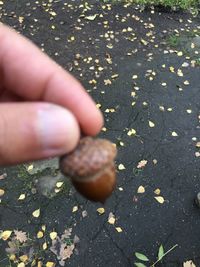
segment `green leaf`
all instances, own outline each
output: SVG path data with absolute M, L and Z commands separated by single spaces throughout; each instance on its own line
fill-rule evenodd
M 142 261 L 149 261 L 149 259 L 143 254 L 136 252 L 135 254 L 136 258 L 137 258 Z
M 162 244 L 159 248 L 158 255 L 158 260 L 161 260 L 164 256 L 164 249 Z
M 142 263 L 138 262 L 136 262 L 133 264 L 137 267 L 148 267 Z

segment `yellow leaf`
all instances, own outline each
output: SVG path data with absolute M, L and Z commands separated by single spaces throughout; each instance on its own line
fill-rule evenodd
M 27 170 L 29 171 L 33 169 L 33 165 L 32 164 L 28 166 Z
M 143 186 L 139 186 L 138 191 L 137 189 L 137 193 L 140 193 L 141 194 L 145 192 L 145 188 Z
M 93 14 L 95 15 L 90 15 L 85 17 L 85 19 L 92 21 L 96 19 L 97 15 L 98 14 Z
M 20 16 L 18 20 L 19 20 L 20 23 L 23 23 L 24 19 L 24 17 Z
M 19 257 L 20 261 L 24 263 L 28 261 L 28 259 L 29 259 L 27 255 L 23 255 Z
M 120 170 L 124 170 L 125 168 L 126 167 L 122 164 L 119 164 L 118 169 Z
M 57 15 L 56 12 L 52 11 L 50 11 L 49 14 L 53 15 L 51 16 L 56 16 Z
M 155 123 L 149 120 L 149 127 L 153 128 L 154 126 L 155 128 Z
M 163 86 L 167 86 L 167 83 L 166 82 L 162 82 L 161 85 Z
M 177 54 L 178 56 L 182 56 L 183 54 L 182 50 L 181 52 L 180 50 Z
M 17 267 L 25 267 L 25 264 L 22 262 L 18 264 Z
M 37 267 L 42 267 L 43 263 L 42 265 L 42 261 L 38 261 L 38 263 Z
M 78 206 L 74 206 L 72 210 L 73 213 L 77 211 L 78 211 Z
M 55 267 L 55 263 L 53 262 L 47 262 L 46 265 L 46 267 Z
M 6 192 L 2 189 L 0 189 L 0 197 L 4 195 L 5 193 Z
M 9 257 L 9 258 L 11 261 L 15 261 L 16 259 L 16 255 L 15 254 L 11 254 Z
M 189 85 L 190 84 L 188 80 L 185 80 L 184 83 L 184 85 Z
M 160 195 L 161 191 L 158 187 L 157 189 L 154 190 L 154 192 L 156 195 Z
M 174 137 L 177 137 L 179 135 L 174 131 L 170 134 Z
M 32 217 L 38 218 L 40 215 L 40 209 L 35 210 L 32 214 L 34 216 Z
M 112 224 L 113 226 L 115 223 L 115 218 L 113 213 L 111 211 L 108 218 L 108 223 Z
M 123 231 L 121 227 L 117 227 L 115 228 L 118 233 L 122 232 Z
M 63 187 L 62 186 L 64 182 L 57 182 L 56 185 L 57 188 Z
M 136 135 L 136 130 L 134 129 L 132 129 L 128 131 L 127 135 L 129 136 Z
M 42 227 L 41 227 L 44 232 L 46 231 L 46 225 L 42 225 Z
M 107 221 L 111 224 L 114 225 L 115 223 L 115 219 L 116 218 L 112 217 Z
M 44 235 L 45 234 L 41 231 L 40 230 L 37 234 L 37 237 L 38 239 L 43 237 Z
M 43 244 L 42 246 L 44 251 L 45 250 L 47 249 L 47 243 L 46 242 L 44 243 Z
M 21 194 L 18 198 L 18 200 L 24 200 L 26 196 L 24 195 L 26 194 Z
M 200 148 L 200 142 L 197 142 L 196 145 L 197 148 Z
M 105 213 L 105 209 L 103 208 L 98 208 L 97 211 L 99 214 L 100 215 L 101 215 Z
M 57 232 L 53 231 L 55 232 L 51 232 L 50 235 L 51 240 L 54 240 L 57 236 Z
M 164 199 L 162 196 L 156 196 L 158 197 L 154 197 L 157 201 L 158 202 L 161 204 L 163 204 L 165 200 Z
M 11 236 L 12 232 L 11 230 L 7 230 L 2 232 L 0 238 L 1 236 L 1 240 L 2 239 L 5 241 Z

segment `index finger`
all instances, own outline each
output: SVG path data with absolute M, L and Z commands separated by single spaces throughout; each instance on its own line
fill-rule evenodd
M 39 50 L 33 43 L 24 37 L 21 36 L 13 30 L 6 26 L 0 24 L 0 85 L 17 95 L 25 99 L 25 100 L 34 101 L 42 100 L 47 102 L 51 102 L 62 106 L 70 110 L 76 117 L 84 133 L 90 135 L 94 135 L 98 133 L 102 127 L 103 121 L 102 115 L 96 107 L 94 102 L 81 85 L 74 77 L 59 66 L 46 55 Z

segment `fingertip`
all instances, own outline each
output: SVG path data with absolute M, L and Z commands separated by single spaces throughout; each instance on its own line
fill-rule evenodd
M 94 136 L 98 134 L 101 130 L 104 124 L 104 119 L 103 115 L 101 111 L 97 109 L 95 111 L 95 109 L 89 114 L 88 114 L 87 118 L 84 119 L 86 120 L 82 120 L 81 124 L 81 128 L 85 135 L 89 135 Z

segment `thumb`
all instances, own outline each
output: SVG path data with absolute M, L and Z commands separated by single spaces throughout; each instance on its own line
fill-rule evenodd
M 64 108 L 53 104 L 27 102 L 25 103 L 12 103 L 14 104 L 6 103 L 0 105 L 0 165 L 8 165 L 55 156 L 70 152 L 76 145 L 80 136 L 80 131 L 79 126 L 74 116 L 71 112 Z

